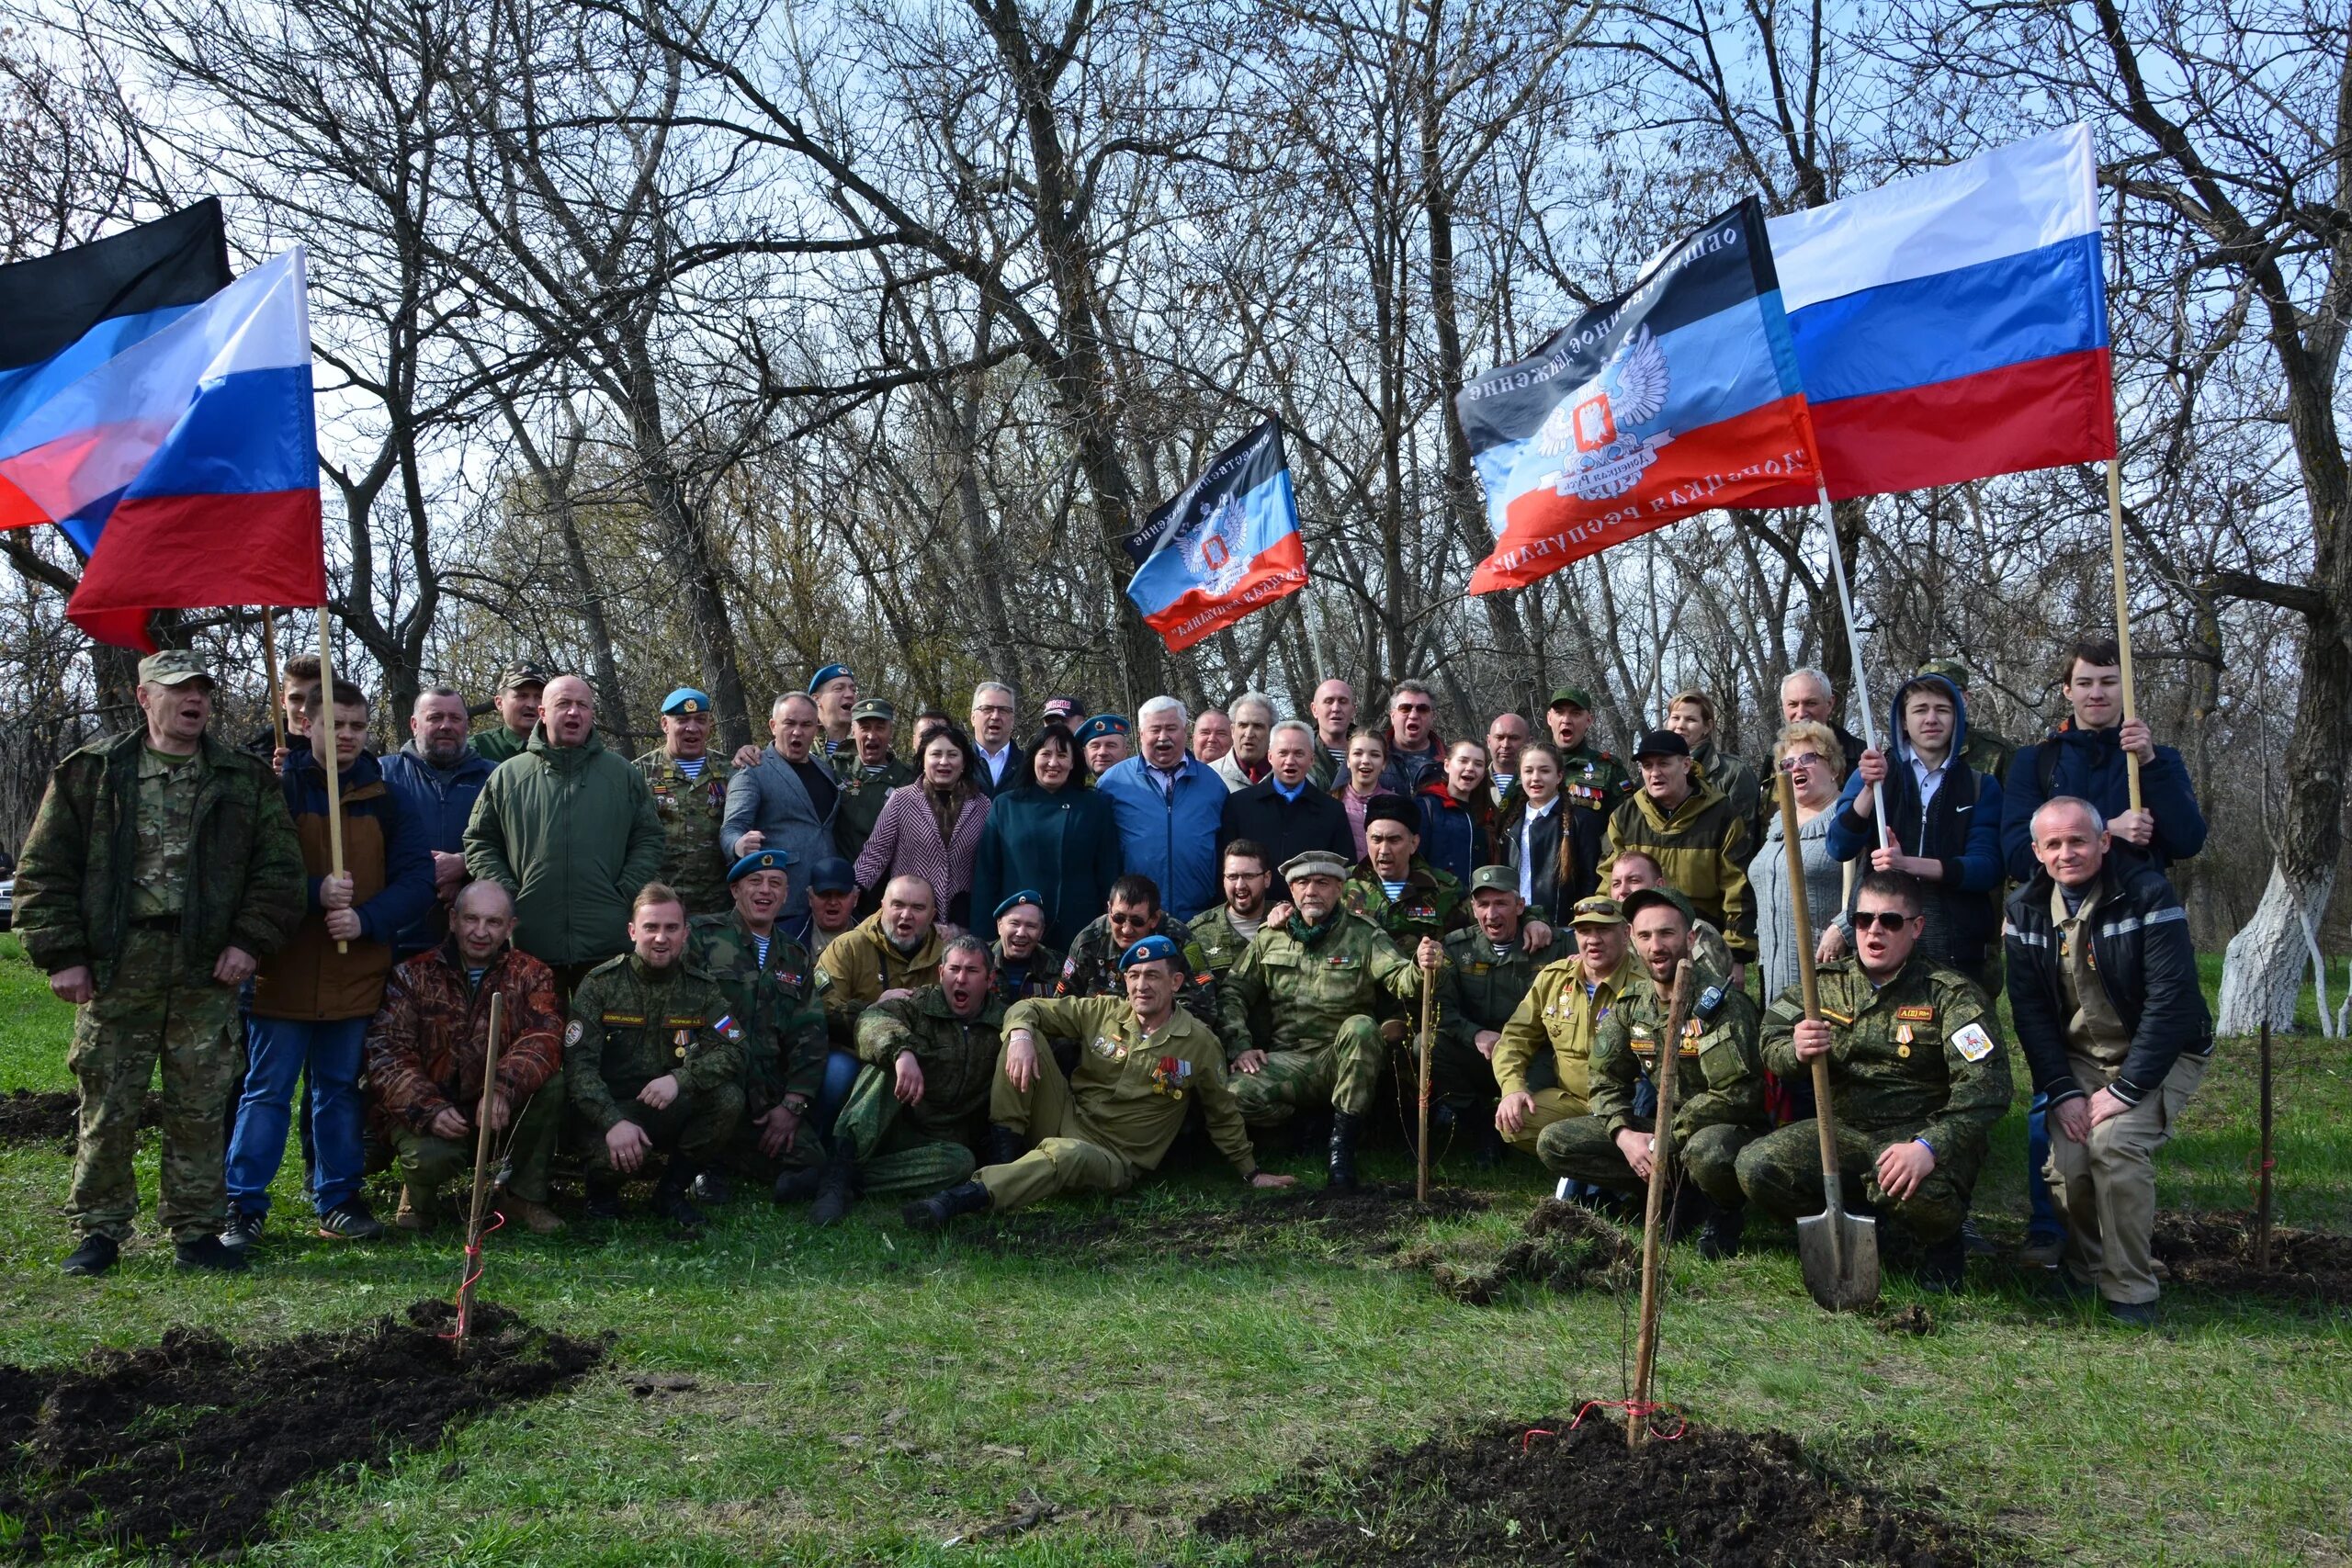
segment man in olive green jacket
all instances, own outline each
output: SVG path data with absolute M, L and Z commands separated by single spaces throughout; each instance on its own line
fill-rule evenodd
M 630 761 L 605 749 L 594 729 L 594 694 L 585 680 L 566 674 L 547 684 L 540 725 L 522 753 L 500 764 L 481 792 L 465 835 L 465 859 L 471 876 L 497 881 L 515 897 L 515 945 L 553 968 L 560 995 L 568 998 L 589 970 L 628 947 L 629 904 L 637 892 L 660 874 L 665 845 L 661 819 L 646 780 Z

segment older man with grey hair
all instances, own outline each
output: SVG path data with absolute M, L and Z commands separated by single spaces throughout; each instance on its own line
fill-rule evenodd
M 1835 722 L 1832 716 L 1836 709 L 1835 691 L 1828 676 L 1818 669 L 1807 667 L 1793 671 L 1783 679 L 1779 689 L 1780 704 L 1784 725 L 1811 721 L 1831 728 L 1845 751 L 1845 771 L 1849 776 L 1858 767 L 1865 746 L 1862 740 Z M 1769 779 L 1773 775 L 1770 766 L 1758 767 L 1758 777 Z
M 1312 726 L 1295 718 L 1274 724 L 1270 738 L 1270 770 L 1264 780 L 1235 791 L 1225 802 L 1217 840 L 1219 852 L 1236 841 L 1252 841 L 1265 848 L 1267 863 L 1277 866 L 1308 852 L 1328 852 L 1346 860 L 1354 853 L 1354 840 L 1345 807 L 1335 796 L 1313 784 L 1312 767 L 1316 739 Z
M 986 681 L 975 687 L 970 712 L 971 735 L 980 761 L 972 782 L 990 798 L 1024 782 L 1026 775 L 1026 755 L 1013 740 L 1016 696 L 1011 687 L 1000 682 Z
M 1162 908 L 1182 922 L 1220 902 L 1216 843 L 1227 791 L 1223 778 L 1186 752 L 1187 716 L 1184 705 L 1172 695 L 1149 698 L 1138 710 L 1136 728 L 1138 753 L 1109 768 L 1097 782 L 1097 792 L 1111 802 L 1121 839 L 1125 871 L 1149 877 L 1160 891 Z
M 1277 716 L 1273 702 L 1267 694 L 1252 691 L 1240 694 L 1228 706 L 1233 742 L 1227 754 L 1212 764 L 1229 791 L 1240 791 L 1267 779 L 1272 772 L 1268 753 L 1270 736 Z
M 821 724 L 815 700 L 794 690 L 777 697 L 770 716 L 772 742 L 756 762 L 735 773 L 729 781 L 719 841 L 727 864 L 764 849 L 789 852 L 795 866 L 806 866 L 837 854 L 832 830 L 842 796 L 840 783 L 816 748 Z M 804 940 L 808 931 L 808 878 L 794 876 L 777 926 L 796 941 Z

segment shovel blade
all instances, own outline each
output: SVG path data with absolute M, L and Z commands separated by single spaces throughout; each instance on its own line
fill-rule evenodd
M 1876 1302 L 1880 1292 L 1880 1264 L 1875 1219 L 1838 1211 L 1797 1219 L 1796 1231 L 1802 1270 L 1808 1292 L 1820 1306 L 1832 1312 L 1856 1310 Z

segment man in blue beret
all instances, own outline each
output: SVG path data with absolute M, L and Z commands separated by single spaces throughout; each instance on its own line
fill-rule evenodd
M 1126 759 L 1132 752 L 1132 725 L 1123 715 L 1101 714 L 1089 718 L 1077 729 L 1075 738 L 1080 749 L 1090 784 L 1099 780 L 1109 768 Z
M 681 687 L 668 694 L 660 708 L 662 745 L 635 760 L 653 796 L 662 830 L 663 849 L 660 879 L 675 888 L 693 917 L 722 912 L 728 905 L 729 863 L 721 854 L 718 840 L 731 770 L 708 746 L 713 721 L 711 698 L 698 689 Z
M 824 1161 L 824 1148 L 808 1114 L 821 1086 L 827 1055 L 826 1018 L 816 993 L 816 967 L 804 948 L 777 928 L 789 892 L 791 856 L 782 850 L 760 850 L 739 859 L 728 875 L 732 909 L 695 917 L 690 921 L 688 961 L 707 971 L 726 997 L 731 1015 L 743 1028 L 743 1111 L 726 1159 L 736 1174 L 767 1184 L 781 1172 L 808 1171 L 811 1196 L 815 1171 Z M 724 1202 L 729 1194 L 727 1176 L 710 1165 L 698 1177 L 693 1196 L 709 1202 Z
M 849 666 L 830 662 L 818 670 L 811 677 L 806 692 L 817 704 L 821 728 L 818 744 L 828 763 L 839 771 L 854 746 L 854 714 L 860 699 L 856 680 Z
M 992 949 L 996 961 L 996 993 L 1005 1003 L 1052 993 L 1063 964 L 1061 953 L 1044 942 L 1046 918 L 1042 893 L 1031 888 L 1012 892 L 997 905 L 992 917 L 997 936 Z

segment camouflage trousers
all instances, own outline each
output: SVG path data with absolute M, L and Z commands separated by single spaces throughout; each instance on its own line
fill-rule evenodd
M 771 1156 L 761 1147 L 765 1132 L 748 1106 L 738 1123 L 724 1157 L 728 1168 L 748 1179 L 772 1182 L 782 1172 L 822 1167 L 828 1156 L 825 1142 L 817 1124 L 817 1110 L 813 1104 L 800 1118 L 791 1144 Z
M 1000 1066 L 991 1094 L 990 1121 L 1012 1130 L 1035 1145 L 1017 1161 L 980 1168 L 977 1178 L 989 1190 L 996 1211 L 1010 1211 L 1069 1192 L 1121 1193 L 1132 1186 L 1140 1170 L 1132 1161 L 1102 1143 L 1079 1109 L 1064 1072 L 1050 1054 L 1040 1054 L 1037 1076 L 1027 1091 L 1015 1090 Z
M 564 1111 L 564 1087 L 559 1077 L 532 1097 L 510 1127 L 511 1137 L 492 1136 L 493 1156 L 503 1144 L 507 1190 L 520 1200 L 543 1204 L 549 1201 L 548 1171 Z M 471 1134 L 457 1139 L 446 1139 L 397 1122 L 388 1131 L 401 1182 L 413 1188 L 437 1189 L 461 1179 L 470 1182 L 478 1145 Z
M 1536 1150 L 1546 1168 L 1555 1174 L 1618 1192 L 1632 1193 L 1646 1190 L 1646 1183 L 1636 1176 L 1600 1116 L 1583 1115 L 1555 1122 L 1541 1131 Z M 1672 1155 L 1677 1165 L 1703 1193 L 1725 1209 L 1739 1209 L 1745 1202 L 1736 1170 L 1737 1155 L 1759 1134 L 1754 1128 L 1716 1123 L 1698 1130 L 1677 1144 Z
M 1372 1108 L 1388 1050 L 1377 1022 L 1367 1014 L 1348 1018 L 1337 1031 L 1331 1046 L 1305 1051 L 1271 1051 L 1257 1073 L 1233 1073 L 1230 1082 L 1235 1100 L 1246 1122 L 1255 1129 L 1281 1124 L 1300 1110 L 1329 1105 L 1337 1111 L 1361 1115 Z
M 861 1068 L 832 1131 L 836 1148 L 845 1148 L 857 1166 L 862 1191 L 867 1196 L 927 1195 L 966 1180 L 978 1166 L 972 1149 L 962 1140 L 937 1136 L 922 1125 L 895 1094 L 895 1071 L 868 1065 Z
M 1895 1201 L 1879 1185 L 1875 1167 L 1882 1151 L 1914 1139 L 1919 1128 L 1863 1129 L 1840 1122 L 1836 1129 L 1838 1163 L 1848 1195 L 1859 1177 L 1863 1201 L 1921 1243 L 1938 1243 L 1956 1234 L 1965 1219 L 1983 1157 L 1978 1153 L 1940 1155 L 1933 1170 L 1908 1199 Z M 1741 1150 L 1736 1162 L 1739 1185 L 1747 1197 L 1766 1213 L 1786 1221 L 1824 1212 L 1823 1187 L 1816 1121 L 1808 1119 L 1787 1124 L 1759 1137 Z
M 729 1084 L 709 1091 L 681 1091 L 669 1106 L 658 1111 L 633 1098 L 639 1085 L 623 1095 L 619 1085 L 614 1091 L 620 1099 L 622 1117 L 645 1130 L 656 1149 L 697 1170 L 717 1161 L 722 1156 L 741 1117 L 744 1098 L 739 1086 Z M 620 1178 L 612 1164 L 604 1129 L 574 1110 L 568 1117 L 568 1136 L 592 1183 L 607 1185 Z
M 236 1014 L 237 992 L 229 987 L 175 982 L 175 934 L 133 927 L 105 988 L 77 1010 L 67 1059 L 81 1093 L 76 1147 L 66 1209 L 75 1236 L 104 1235 L 119 1243 L 130 1239 L 139 1200 L 133 1161 L 144 1093 L 161 1064 L 163 1085 L 163 1136 L 158 1209 L 159 1224 L 179 1241 L 218 1232 L 227 1222 L 224 1112 L 243 1073 L 242 1054 L 231 1040 L 230 1026 Z

